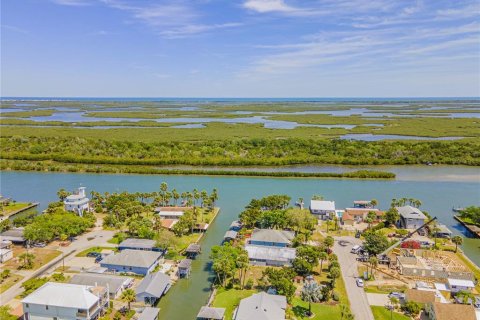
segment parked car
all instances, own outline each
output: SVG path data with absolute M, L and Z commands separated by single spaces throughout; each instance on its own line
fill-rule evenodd
M 350 252 L 355 254 L 359 252 L 360 249 L 361 251 L 361 246 L 359 245 L 354 245 L 351 250 L 352 251 Z
M 44 242 L 36 242 L 38 243 L 34 243 L 33 246 L 35 247 L 42 248 L 46 246 L 46 243 Z
M 405 299 L 405 294 L 400 292 L 392 292 L 387 296 L 390 298 L 394 297 L 395 298 L 400 299 L 398 300 Z
M 95 259 L 95 263 L 99 263 L 103 258 L 101 255 L 99 257 L 98 255 Z
M 92 252 L 88 252 L 86 256 L 89 257 L 93 257 L 98 258 L 96 257 L 101 257 L 101 253 L 93 251 Z
M 362 279 L 361 278 L 357 278 L 356 281 L 356 283 L 358 287 L 364 287 L 364 283 Z

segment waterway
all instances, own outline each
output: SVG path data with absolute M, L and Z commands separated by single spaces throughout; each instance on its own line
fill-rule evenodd
M 193 319 L 200 308 L 208 299 L 212 277 L 208 256 L 212 246 L 221 243 L 223 236 L 229 225 L 238 215 L 251 198 L 278 193 L 291 195 L 293 204 L 298 197 L 308 199 L 314 194 L 321 194 L 327 199 L 335 200 L 337 208 L 351 206 L 354 200 L 376 198 L 380 208 L 387 208 L 392 198 L 411 197 L 418 198 L 423 202 L 422 209 L 437 217 L 456 234 L 466 235 L 464 228 L 453 219 L 452 206 L 480 205 L 480 179 L 464 179 L 466 173 L 478 172 L 478 168 L 452 167 L 396 167 L 397 176 L 410 178 L 391 181 L 385 180 L 311 179 L 248 177 L 174 176 L 148 175 L 73 174 L 63 173 L 1 172 L 1 194 L 19 201 L 31 201 L 40 202 L 40 210 L 46 207 L 49 202 L 56 200 L 56 192 L 61 188 L 71 190 L 81 185 L 100 192 L 133 191 L 145 192 L 158 190 L 161 182 L 166 181 L 170 188 L 175 188 L 180 191 L 196 189 L 210 191 L 216 187 L 219 192 L 218 206 L 222 208 L 217 218 L 211 226 L 202 241 L 202 254 L 194 261 L 191 277 L 179 281 L 160 302 L 160 319 L 178 320 Z M 466 239 L 462 248 L 471 260 L 480 266 L 480 239 Z M 432 170 L 436 170 L 436 176 L 449 176 L 448 181 L 442 179 L 434 179 Z

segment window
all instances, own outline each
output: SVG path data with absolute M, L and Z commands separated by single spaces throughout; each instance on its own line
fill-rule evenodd
M 47 304 L 45 307 L 46 307 L 46 310 L 50 309 L 49 308 Z
M 29 304 L 25 304 L 25 307 L 28 308 L 29 308 Z

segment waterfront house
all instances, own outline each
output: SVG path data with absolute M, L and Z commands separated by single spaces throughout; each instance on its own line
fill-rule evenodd
M 249 244 L 259 246 L 287 247 L 290 246 L 292 241 L 296 234 L 292 231 L 281 230 L 267 229 L 255 229 L 252 234 L 248 242 Z
M 224 240 L 222 241 L 226 242 L 235 240 L 238 234 L 238 232 L 233 230 L 229 230 L 225 233 L 224 238 Z
M 358 208 L 369 209 L 373 208 L 371 201 L 365 200 L 356 200 L 352 203 L 354 204 L 354 208 Z
M 451 238 L 452 234 L 452 233 L 445 224 L 437 224 L 437 230 L 434 235 L 435 236 L 439 238 Z
M 131 249 L 134 250 L 155 251 L 161 251 L 161 249 L 157 247 L 156 246 L 156 241 L 154 240 L 148 239 L 128 238 L 121 242 L 118 247 L 119 250 Z
M 108 288 L 110 299 L 115 299 L 119 297 L 123 291 L 133 285 L 134 279 L 129 277 L 125 277 L 107 274 L 90 273 L 84 272 L 85 273 L 74 274 L 68 283 L 79 285 L 92 286 L 99 286 L 103 287 Z
M 50 319 L 66 319 L 89 320 L 97 319 L 108 308 L 109 300 L 108 289 L 103 287 L 95 286 L 90 286 L 52 282 L 47 282 L 22 300 L 23 311 L 25 320 Z
M 235 310 L 233 320 L 284 320 L 285 318 L 285 312 L 287 305 L 286 297 L 279 295 L 273 295 L 261 292 L 241 300 L 237 309 Z
M 449 278 L 447 279 L 448 287 L 451 292 L 455 293 L 459 291 L 472 291 L 473 288 L 475 288 L 475 284 L 472 280 L 458 279 L 453 279 Z
M 137 318 L 137 320 L 157 320 L 160 309 L 159 308 L 149 307 L 145 307 L 142 311 L 138 313 Z
M 182 216 L 184 215 L 185 211 L 190 210 L 193 208 L 191 207 L 182 207 L 170 206 L 168 207 L 157 207 L 153 210 L 163 219 L 173 219 L 177 220 Z
M 159 272 L 151 273 L 145 276 L 136 289 L 136 298 L 138 302 L 143 302 L 148 305 L 155 305 L 158 300 L 169 290 L 171 286 L 170 277 L 166 274 Z
M 373 212 L 375 215 L 375 221 L 378 221 L 382 219 L 385 213 L 385 212 L 378 209 L 366 208 L 346 208 L 342 216 L 342 221 L 348 220 L 348 218 L 353 219 L 356 223 L 364 222 L 370 212 Z M 344 217 L 346 213 L 347 217 Z
M 331 219 L 332 216 L 335 215 L 335 203 L 334 201 L 312 200 L 311 199 L 310 206 L 310 212 L 315 215 L 319 217 L 317 218 L 323 220 Z
M 250 245 L 248 244 L 244 247 L 248 254 L 249 260 L 251 265 L 270 266 L 291 266 L 293 261 L 296 256 L 296 249 L 287 247 L 264 246 L 260 245 Z
M 147 251 L 126 249 L 117 254 L 110 255 L 103 259 L 100 263 L 101 267 L 107 268 L 109 270 L 114 272 L 135 273 L 135 274 L 146 275 L 153 271 L 160 261 L 162 254 L 158 252 L 152 251 Z
M 179 278 L 187 278 L 190 276 L 192 260 L 190 259 L 182 259 L 178 265 L 178 269 L 177 274 Z
M 225 308 L 219 308 L 204 306 L 202 306 L 198 314 L 197 315 L 197 320 L 224 320 Z
M 400 215 L 399 226 L 404 229 L 416 229 L 422 226 L 425 222 L 426 216 L 417 208 L 410 206 L 405 206 L 401 207 L 395 207 L 399 214 Z
M 13 250 L 10 248 L 4 247 L 6 248 L 0 248 L 0 263 L 4 263 L 13 258 Z
M 475 309 L 472 305 L 458 304 L 444 303 L 435 302 L 427 304 L 426 308 L 426 312 L 429 320 L 477 320 L 476 315 Z
M 64 201 L 64 207 L 66 211 L 71 211 L 76 213 L 81 216 L 83 216 L 83 212 L 89 211 L 89 204 L 90 200 L 87 198 L 86 193 L 86 188 L 84 187 L 79 187 L 77 191 L 73 194 L 66 197 Z

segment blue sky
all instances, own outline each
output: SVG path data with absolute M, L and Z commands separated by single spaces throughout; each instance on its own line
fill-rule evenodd
M 103 0 L 1 0 L 1 96 L 174 97 L 347 97 L 480 96 L 480 2 L 476 0 L 423 0 L 313 0 L 305 1 L 283 0 L 193 0 L 189 1 Z

